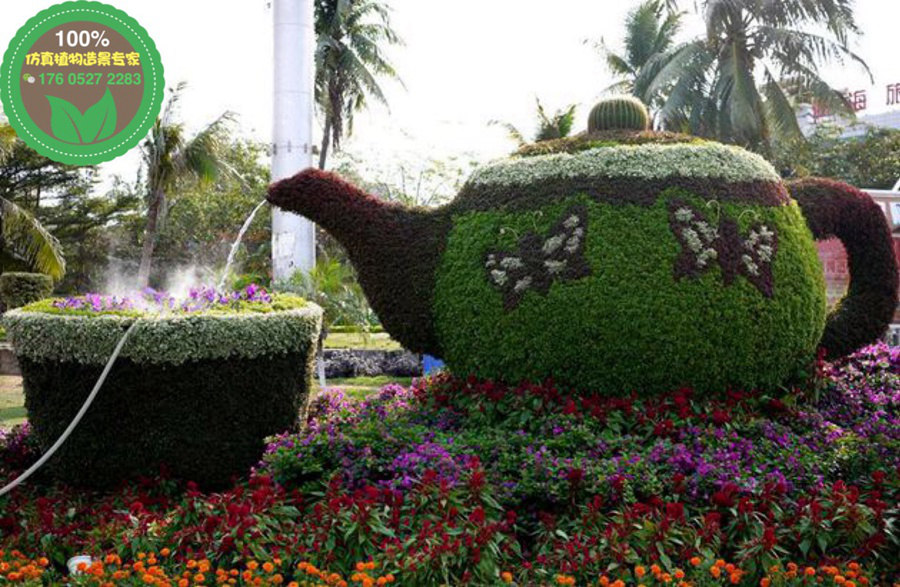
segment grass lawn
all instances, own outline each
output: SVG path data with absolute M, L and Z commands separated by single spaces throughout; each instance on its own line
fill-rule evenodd
M 21 378 L 16 376 L 0 376 L 0 428 L 8 428 L 24 422 L 26 418 L 26 412 L 24 407 L 21 383 Z M 389 383 L 395 382 L 405 386 L 409 386 L 413 378 L 405 377 L 374 376 L 353 378 L 331 379 L 326 381 L 328 389 L 341 388 L 350 398 L 361 399 L 375 392 L 383 386 Z M 319 392 L 317 382 L 314 386 L 314 393 Z
M 400 344 L 395 341 L 385 332 L 374 333 L 366 335 L 363 333 L 347 333 L 340 332 L 329 334 L 325 341 L 325 348 L 351 348 L 377 350 L 398 350 L 402 348 Z
M 10 427 L 25 421 L 26 412 L 23 403 L 23 398 L 20 378 L 16 376 L 0 376 L 0 427 Z

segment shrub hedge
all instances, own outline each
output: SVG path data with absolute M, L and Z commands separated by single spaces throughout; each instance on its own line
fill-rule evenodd
M 294 427 L 306 412 L 315 347 L 321 323 L 321 309 L 311 304 L 303 308 L 265 313 L 208 313 L 140 319 L 102 389 L 82 422 L 48 465 L 57 477 L 72 484 L 106 487 L 131 476 L 155 473 L 162 464 L 174 475 L 212 488 L 227 483 L 233 475 L 244 475 L 261 455 L 264 437 Z M 3 318 L 21 365 L 28 416 L 43 450 L 56 441 L 89 394 L 118 338 L 138 317 L 113 315 L 77 316 L 15 310 Z
M 52 278 L 44 274 L 19 272 L 8 272 L 0 275 L 0 300 L 7 309 L 13 309 L 50 296 L 53 289 L 53 283 Z

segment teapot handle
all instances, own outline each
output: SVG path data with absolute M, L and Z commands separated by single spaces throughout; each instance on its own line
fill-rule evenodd
M 814 237 L 818 240 L 836 237 L 842 242 L 847 254 L 850 277 L 848 292 L 829 315 L 820 345 L 828 359 L 840 357 L 851 353 L 860 347 L 878 340 L 891 322 L 898 303 L 898 267 L 893 245 L 893 238 L 883 210 L 869 195 L 847 184 L 821 178 L 809 178 L 787 183 L 790 194 L 799 204 Z

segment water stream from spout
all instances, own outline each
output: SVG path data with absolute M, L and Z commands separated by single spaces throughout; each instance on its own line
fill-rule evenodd
M 217 291 L 222 291 L 229 273 L 230 268 L 234 261 L 238 249 L 246 233 L 259 210 L 268 202 L 264 199 L 254 208 L 241 227 L 236 239 L 233 243 L 228 254 L 225 266 L 223 270 L 219 281 L 217 285 Z

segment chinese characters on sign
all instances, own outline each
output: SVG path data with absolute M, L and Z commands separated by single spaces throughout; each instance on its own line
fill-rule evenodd
M 895 83 L 887 85 L 887 104 L 888 106 L 900 104 L 900 83 Z
M 25 65 L 43 67 L 91 66 L 108 67 L 132 67 L 141 65 L 139 52 L 82 52 L 73 52 L 61 51 L 55 52 L 45 51 L 28 53 L 26 57 Z
M 844 93 L 845 98 L 855 112 L 860 112 L 868 109 L 868 91 L 864 89 L 863 90 L 849 91 Z M 886 106 L 900 106 L 900 83 L 893 83 L 886 86 Z M 817 120 L 833 115 L 828 107 L 820 103 L 814 103 L 812 106 L 812 116 L 815 123 Z
M 846 94 L 848 101 L 855 112 L 859 112 L 865 110 L 867 107 L 867 94 L 866 90 L 860 90 L 853 92 L 849 92 Z

